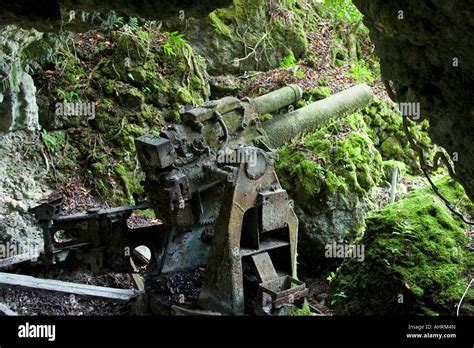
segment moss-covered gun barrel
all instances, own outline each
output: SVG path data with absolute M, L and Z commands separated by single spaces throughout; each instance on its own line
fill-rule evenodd
M 311 131 L 336 118 L 346 116 L 358 111 L 368 105 L 373 100 L 373 93 L 370 87 L 364 84 L 360 84 L 329 97 L 289 113 L 276 116 L 272 120 L 265 122 L 262 126 L 268 136 L 269 142 L 272 147 L 277 148 L 297 137 L 303 133 Z
M 301 88 L 297 85 L 290 85 L 274 91 L 259 97 L 250 100 L 250 104 L 251 104 L 255 107 L 258 114 L 261 115 L 270 113 L 274 111 L 293 104 L 297 103 L 302 97 L 302 92 Z

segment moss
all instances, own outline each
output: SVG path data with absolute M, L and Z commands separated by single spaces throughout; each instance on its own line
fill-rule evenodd
M 328 127 L 307 135 L 289 145 L 282 147 L 279 151 L 280 158 L 276 165 L 283 186 L 291 192 L 299 201 L 306 202 L 314 201 L 322 191 L 332 194 L 343 194 L 352 189 L 362 196 L 372 189 L 380 181 L 382 164 L 380 155 L 374 146 L 371 140 L 365 133 L 367 127 L 360 113 L 350 116 Z
M 164 113 L 164 119 L 168 122 L 175 122 L 179 120 L 180 119 L 180 115 L 178 111 L 175 109 L 171 109 Z
M 224 24 L 220 18 L 219 18 L 217 10 L 217 11 L 209 13 L 209 17 L 213 25 L 217 32 L 229 38 L 233 37 L 232 36 L 232 31 L 228 26 Z
M 381 145 L 381 151 L 382 155 L 386 158 L 398 158 L 402 157 L 403 153 L 403 149 L 396 137 L 392 136 L 384 140 Z
M 303 16 L 296 11 L 296 5 L 294 1 L 274 1 L 270 2 L 262 0 L 233 0 L 232 5 L 226 8 L 220 8 L 210 13 L 209 20 L 211 26 L 209 43 L 205 45 L 209 51 L 208 55 L 212 56 L 217 55 L 221 57 L 212 59 L 230 62 L 237 58 L 242 59 L 237 66 L 226 66 L 218 61 L 213 68 L 219 67 L 222 72 L 227 72 L 231 69 L 240 70 L 253 70 L 276 68 L 284 58 L 292 52 L 298 57 L 302 57 L 309 50 L 304 28 Z M 247 56 L 249 48 L 254 48 L 255 52 L 244 59 L 240 58 Z
M 393 160 L 387 160 L 389 161 L 384 161 L 382 162 L 384 174 L 384 178 L 388 181 L 390 181 L 392 177 L 392 175 L 394 168 L 397 168 L 398 172 L 398 177 L 403 177 L 407 173 L 408 167 L 405 163 L 399 161 Z
M 306 90 L 303 95 L 304 100 L 305 99 L 311 99 L 311 101 L 315 101 L 323 99 L 328 97 L 332 94 L 330 88 L 326 87 L 320 87 L 314 89 Z
M 364 235 L 358 243 L 365 246 L 365 261 L 361 262 L 351 259 L 346 260 L 339 268 L 330 286 L 330 294 L 333 298 L 334 308 L 337 314 L 352 315 L 420 314 L 431 314 L 452 315 L 455 311 L 455 305 L 461 297 L 466 287 L 466 272 L 473 261 L 473 255 L 465 247 L 468 241 L 464 231 L 465 225 L 456 217 L 451 215 L 443 203 L 426 187 L 410 194 L 406 198 L 375 213 L 366 220 L 367 228 Z M 449 178 L 445 178 L 437 182 L 445 192 L 457 197 L 461 193 Z M 342 291 L 347 295 L 347 299 L 333 297 Z
M 393 160 L 407 164 L 407 172 L 411 174 L 419 174 L 421 173 L 417 158 L 412 150 L 404 132 L 402 123 L 403 119 L 394 102 L 382 100 L 375 98 L 373 103 L 362 111 L 363 117 L 369 128 L 367 133 L 380 151 L 383 159 L 387 161 Z M 413 124 L 409 126 L 410 131 L 416 141 L 424 150 L 429 160 L 433 157 L 434 148 L 427 132 L 427 122 L 424 121 L 419 124 Z
M 261 121 L 265 121 L 273 119 L 273 115 L 271 114 L 263 114 L 259 116 L 259 117 Z
M 135 108 L 141 108 L 143 105 L 144 101 L 144 97 L 143 95 L 138 89 L 134 88 L 130 88 L 129 87 L 123 96 L 122 101 L 123 106 Z

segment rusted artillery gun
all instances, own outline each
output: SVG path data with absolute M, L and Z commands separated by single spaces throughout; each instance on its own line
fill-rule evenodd
M 58 202 L 37 207 L 33 210 L 43 226 L 45 237 L 45 257 L 51 263 L 57 253 L 67 251 L 82 257 L 86 255 L 103 269 L 109 268 L 122 271 L 130 266 L 129 253 L 123 252 L 145 244 L 151 251 L 151 262 L 147 271 L 147 293 L 151 307 L 155 313 L 181 313 L 190 314 L 215 313 L 240 315 L 251 312 L 271 313 L 284 304 L 297 302 L 307 295 L 306 285 L 297 279 L 296 266 L 298 221 L 287 193 L 280 185 L 272 163 L 276 157 L 276 148 L 305 132 L 311 131 L 334 118 L 350 114 L 366 106 L 374 97 L 368 85 L 359 85 L 325 99 L 293 111 L 294 106 L 302 96 L 302 90 L 294 84 L 254 99 L 239 99 L 231 97 L 209 102 L 197 107 L 184 107 L 181 113 L 182 121 L 169 127 L 158 136 L 145 135 L 135 140 L 138 157 L 146 176 L 143 186 L 148 200 L 137 206 L 92 211 L 77 216 L 57 217 Z M 201 269 L 204 273 L 198 298 L 192 304 L 192 308 L 174 303 L 156 289 L 156 285 L 174 275 L 191 271 Z M 127 227 L 126 220 L 134 210 L 152 208 L 163 225 L 149 227 L 136 231 Z M 54 233 L 60 230 L 76 238 L 66 246 L 58 245 L 54 240 Z M 262 121 L 261 115 L 273 114 L 272 120 Z

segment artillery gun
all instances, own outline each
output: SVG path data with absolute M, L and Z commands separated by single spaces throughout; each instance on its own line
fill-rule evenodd
M 302 90 L 296 85 L 290 85 L 257 98 L 240 100 L 233 97 L 227 97 L 195 107 L 182 107 L 181 122 L 170 126 L 158 136 L 144 135 L 135 140 L 138 158 L 146 176 L 143 185 L 148 200 L 136 206 L 94 210 L 82 214 L 62 217 L 58 215 L 60 201 L 44 204 L 33 209 L 43 228 L 45 245 L 45 260 L 50 263 L 58 259 L 61 254 L 68 253 L 81 260 L 88 260 L 95 270 L 111 270 L 131 273 L 130 254 L 125 252 L 142 244 L 151 250 L 151 261 L 147 270 L 147 293 L 151 309 L 156 313 L 208 314 L 213 313 L 240 315 L 251 312 L 259 314 L 271 313 L 284 304 L 298 302 L 307 295 L 307 287 L 297 279 L 296 259 L 297 255 L 298 221 L 287 193 L 281 186 L 273 165 L 276 155 L 274 149 L 305 132 L 311 131 L 334 118 L 350 114 L 366 106 L 374 98 L 369 86 L 359 85 L 325 99 L 296 110 L 294 106 L 302 98 Z M 199 296 L 191 308 L 173 303 L 153 288 L 161 279 L 198 269 L 204 272 Z M 152 208 L 163 224 L 134 230 L 128 227 L 126 221 L 134 210 Z M 73 239 L 65 244 L 55 242 L 54 233 L 64 231 Z M 263 121 L 261 115 L 273 114 L 271 120 Z

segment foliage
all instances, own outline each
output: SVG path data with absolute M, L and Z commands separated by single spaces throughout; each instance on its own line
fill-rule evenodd
M 72 102 L 74 101 L 81 102 L 81 99 L 77 92 L 73 91 L 67 91 L 61 88 L 58 88 L 55 90 L 59 99 L 59 100 L 67 102 Z
M 50 133 L 43 129 L 41 133 L 41 138 L 43 143 L 48 151 L 48 152 L 53 153 L 58 152 L 63 148 L 65 141 L 65 139 L 64 134 L 60 131 L 55 131 Z
M 124 17 L 120 16 L 119 16 L 115 18 L 112 24 L 113 27 L 115 28 L 119 28 L 124 26 Z
M 336 276 L 334 272 L 331 272 L 326 279 L 330 284 L 335 277 Z
M 356 79 L 358 84 L 363 83 L 367 83 L 371 84 L 374 83 L 375 79 L 375 75 L 377 75 L 377 70 L 374 70 L 367 66 L 367 65 L 364 60 L 360 60 L 355 64 L 351 64 L 351 70 L 347 74 L 348 77 L 351 77 Z M 380 74 L 379 72 L 378 75 Z
M 296 64 L 296 60 L 294 55 L 293 52 L 290 52 L 290 54 L 282 60 L 279 67 L 283 69 L 285 69 L 293 66 Z
M 135 153 L 134 140 L 145 133 L 158 134 L 161 128 L 166 125 L 166 115 L 173 115 L 172 121 L 179 119 L 178 110 L 182 104 L 201 104 L 209 97 L 209 90 L 204 60 L 195 54 L 193 50 L 186 42 L 182 34 L 162 32 L 155 22 L 142 22 L 128 19 L 123 20 L 118 19 L 108 32 L 102 30 L 98 36 L 93 32 L 82 35 L 70 34 L 67 39 L 61 40 L 55 58 L 55 83 L 53 89 L 48 89 L 46 84 L 38 86 L 53 104 L 57 100 L 71 102 L 83 100 L 96 100 L 95 120 L 85 124 L 77 117 L 56 117 L 47 121 L 49 126 L 67 130 L 58 133 L 42 131 L 41 139 L 54 161 L 55 174 L 80 173 L 94 193 L 111 204 L 121 205 L 132 203 L 132 193 L 142 194 L 143 189 L 139 182 L 145 178 Z M 173 50 L 172 60 L 162 46 L 167 42 Z M 100 50 L 94 49 L 101 45 L 107 48 Z M 50 70 L 51 62 L 46 62 Z
M 167 41 L 163 44 L 163 49 L 166 54 L 170 56 L 176 56 L 175 49 L 175 48 L 179 48 L 187 45 L 187 43 L 185 39 L 184 38 L 184 34 L 180 34 L 179 32 L 175 31 L 176 32 L 172 32 L 168 33 L 167 37 Z
M 296 59 L 292 51 L 288 56 L 283 59 L 279 66 L 282 69 L 287 69 L 292 71 L 294 75 L 295 76 L 299 78 L 304 78 L 305 76 L 304 72 L 298 69 L 300 68 L 297 64 Z
M 138 20 L 138 19 L 134 17 L 130 17 L 128 23 L 123 26 L 124 32 L 130 34 L 131 34 L 137 30 L 139 25 Z
M 349 23 L 354 23 L 358 22 L 362 19 L 362 15 L 352 2 L 351 0 L 324 0 L 323 4 L 324 4 L 337 19 Z
M 305 298 L 302 308 L 298 308 L 296 311 L 296 316 L 311 316 L 312 314 L 311 309 L 307 300 Z

